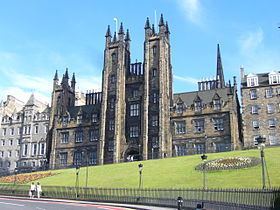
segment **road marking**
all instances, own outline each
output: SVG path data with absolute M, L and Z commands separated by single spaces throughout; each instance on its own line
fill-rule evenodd
M 36 209 L 41 210 L 46 210 L 46 209 L 38 207 L 36 207 Z
M 11 205 L 23 207 L 25 205 L 11 203 L 1 202 L 0 203 L 1 204 Z

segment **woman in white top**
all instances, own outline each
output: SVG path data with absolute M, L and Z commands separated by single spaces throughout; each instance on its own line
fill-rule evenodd
M 42 192 L 42 189 L 40 184 L 38 181 L 36 187 L 37 196 L 39 199 Z

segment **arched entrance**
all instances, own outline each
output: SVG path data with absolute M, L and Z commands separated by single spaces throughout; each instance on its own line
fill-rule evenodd
M 125 153 L 125 162 L 129 162 L 142 160 L 142 156 L 143 155 L 139 154 L 139 152 L 138 148 L 130 147 L 132 148 L 128 148 Z

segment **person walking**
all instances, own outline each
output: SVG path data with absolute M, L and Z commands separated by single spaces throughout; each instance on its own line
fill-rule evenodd
M 30 190 L 29 194 L 30 198 L 34 198 L 35 194 L 36 187 L 34 183 L 35 182 L 32 182 L 30 188 Z
M 39 182 L 37 182 L 36 188 L 37 196 L 38 200 L 40 197 L 42 192 L 42 188 Z

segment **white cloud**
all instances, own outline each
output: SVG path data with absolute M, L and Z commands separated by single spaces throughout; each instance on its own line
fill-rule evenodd
M 198 80 L 195 78 L 189 77 L 185 77 L 174 75 L 173 74 L 173 78 L 176 80 L 178 80 L 189 83 L 190 84 L 197 84 Z
M 241 37 L 239 40 L 241 51 L 242 54 L 249 56 L 252 54 L 254 54 L 256 50 L 260 47 L 262 43 L 264 38 L 264 34 L 262 28 L 258 28 L 257 30 L 248 32 L 241 36 Z
M 202 21 L 202 6 L 200 0 L 177 0 L 177 3 L 180 8 L 184 13 L 184 14 L 188 21 L 189 21 L 197 25 L 201 25 Z
M 81 77 L 77 78 L 77 85 L 76 85 L 80 91 L 84 92 L 84 93 L 88 90 L 94 90 L 95 92 L 98 91 L 98 92 L 101 91 L 102 79 L 102 77 L 100 76 L 92 76 L 90 77 Z

